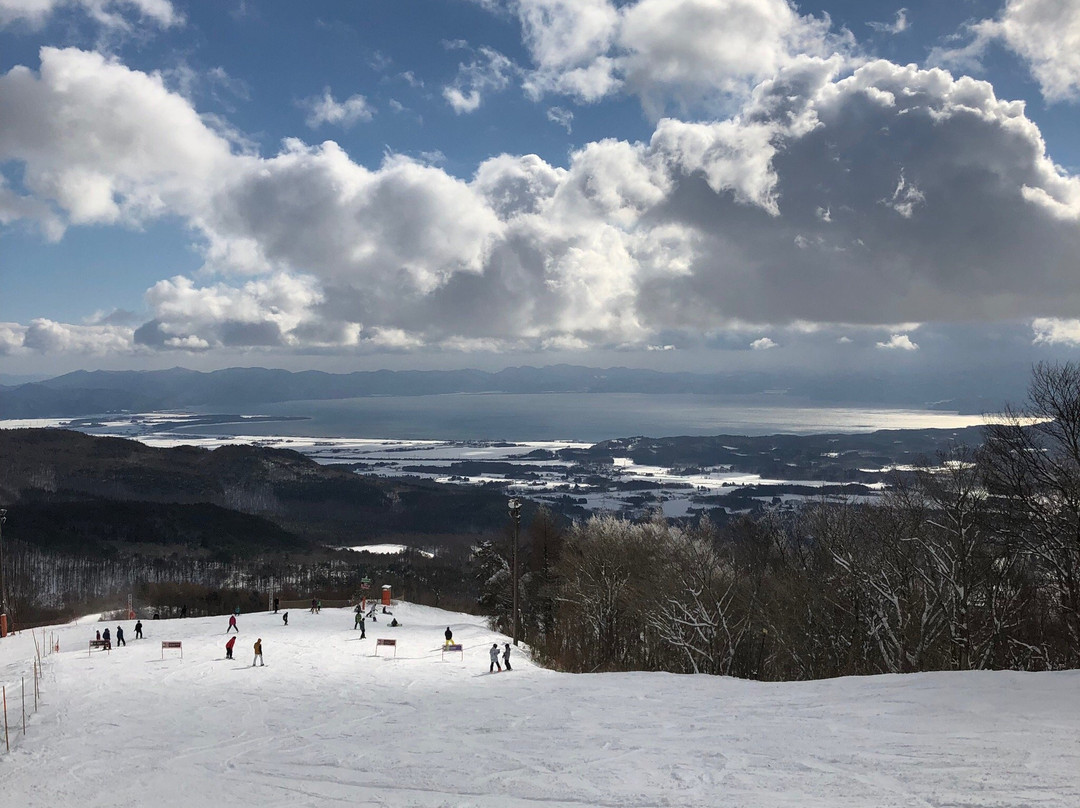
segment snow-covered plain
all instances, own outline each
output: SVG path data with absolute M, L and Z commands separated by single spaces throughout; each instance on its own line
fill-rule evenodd
M 521 808 L 528 806 L 771 806 L 884 808 L 888 806 L 1080 806 L 1080 672 L 1029 674 L 1002 672 L 868 677 L 781 684 L 653 673 L 568 675 L 537 668 L 515 650 L 512 673 L 488 675 L 488 647 L 506 638 L 491 633 L 480 618 L 401 603 L 392 609 L 403 625 L 391 629 L 382 615 L 361 641 L 349 610 L 293 611 L 287 628 L 276 614 L 241 615 L 236 661 L 224 660 L 226 617 L 144 622 L 146 639 L 134 641 L 132 623 L 124 622 L 130 645 L 107 653 L 86 651 L 95 624 L 58 628 L 61 652 L 46 661 L 43 705 L 9 755 L 0 754 L 0 803 L 6 808 L 93 806 L 383 806 Z M 32 641 L 24 634 L 0 641 L 0 676 L 11 675 L 33 653 Z M 464 647 L 464 657 L 439 651 L 447 624 Z M 266 667 L 251 668 L 252 643 L 263 639 Z M 160 640 L 182 640 L 184 656 L 161 651 Z M 397 655 L 384 647 L 374 656 L 376 637 L 397 638 Z

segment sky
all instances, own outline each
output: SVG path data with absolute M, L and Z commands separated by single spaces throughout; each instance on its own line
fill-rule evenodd
M 290 3 L 159 0 L 0 0 L 0 374 L 60 373 L 71 369 L 252 366 L 324 369 L 498 367 L 562 362 L 685 370 L 945 372 L 978 364 L 1011 373 L 1036 361 L 1074 358 L 1080 334 L 1080 0 L 789 3 L 784 0 L 378 0 Z

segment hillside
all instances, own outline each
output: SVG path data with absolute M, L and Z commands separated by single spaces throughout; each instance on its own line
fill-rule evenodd
M 194 530 L 191 519 L 213 532 L 248 540 L 236 549 L 255 551 L 271 549 L 262 537 L 281 550 L 291 543 L 297 550 L 314 544 L 356 544 L 390 534 L 473 534 L 505 526 L 505 498 L 489 491 L 365 477 L 343 468 L 321 465 L 294 451 L 233 444 L 213 450 L 192 447 L 154 448 L 132 440 L 90 436 L 69 430 L 0 430 L 0 500 L 13 511 L 4 535 L 32 543 L 71 543 L 85 522 L 98 525 L 100 540 L 137 534 L 141 542 L 200 544 L 201 540 L 184 538 Z M 34 532 L 14 512 L 24 505 L 29 515 L 46 511 L 51 527 L 38 520 Z M 140 528 L 153 513 L 167 526 L 157 531 Z
M 147 638 L 137 641 L 127 620 L 128 647 L 88 655 L 86 642 L 102 624 L 87 622 L 58 629 L 60 653 L 46 658 L 41 710 L 30 717 L 25 737 L 14 730 L 10 755 L 0 750 L 0 784 L 6 806 L 129 808 L 205 805 L 319 805 L 510 808 L 608 806 L 612 808 L 750 806 L 754 808 L 903 808 L 934 805 L 1070 807 L 1080 804 L 1077 738 L 1080 734 L 1080 676 L 1075 672 L 1032 674 L 1005 672 L 917 674 L 775 684 L 715 677 L 647 673 L 572 675 L 536 668 L 515 651 L 512 672 L 488 675 L 488 647 L 507 638 L 488 632 L 480 618 L 402 603 L 393 609 L 402 627 L 368 623 L 368 640 L 359 640 L 349 610 L 293 611 L 287 628 L 274 614 L 241 615 L 236 661 L 223 660 L 225 617 L 144 622 Z M 0 641 L 0 678 L 8 687 L 9 715 L 17 703 L 18 677 L 29 670 L 34 644 L 26 633 Z M 464 646 L 464 655 L 440 655 L 446 625 Z M 251 645 L 262 637 L 266 667 L 251 668 Z M 374 654 L 376 637 L 394 637 L 398 647 Z M 163 639 L 183 641 L 183 657 L 160 648 Z

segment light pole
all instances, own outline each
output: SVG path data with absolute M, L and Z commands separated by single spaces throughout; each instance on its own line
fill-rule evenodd
M 6 519 L 7 509 L 0 509 L 0 620 L 3 624 L 3 631 L 0 636 L 5 636 L 7 631 L 6 586 L 4 575 L 2 527 Z
M 519 602 L 518 579 L 518 562 L 521 502 L 515 498 L 511 498 L 508 503 L 509 513 L 513 521 L 514 529 L 514 537 L 512 583 L 513 602 L 512 611 L 512 637 L 514 646 L 518 646 L 518 626 Z

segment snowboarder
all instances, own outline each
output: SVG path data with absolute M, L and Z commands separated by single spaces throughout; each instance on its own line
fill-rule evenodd
M 238 629 L 236 617 L 235 615 L 230 615 L 229 621 L 229 625 L 226 632 L 227 634 L 229 630 L 235 630 L 238 634 Z
M 362 613 L 358 614 L 356 619 L 361 633 L 360 639 L 366 639 L 365 619 Z M 354 624 L 354 628 L 356 627 Z
M 136 639 L 143 638 L 142 629 L 142 624 L 140 619 L 135 626 L 135 635 Z
M 241 611 L 241 610 L 238 604 L 233 611 L 234 615 L 238 617 L 240 615 Z
M 288 624 L 288 612 L 284 612 L 282 615 L 283 619 L 283 623 L 286 627 Z
M 258 661 L 260 666 L 264 665 L 263 661 L 261 639 L 260 637 L 254 644 L 254 656 L 252 666 L 254 668 L 256 660 Z
M 499 648 L 497 643 L 494 643 L 489 652 L 490 660 L 489 672 L 501 672 L 502 670 L 499 660 Z
M 448 646 L 452 644 L 453 634 L 449 625 L 444 633 L 445 639 L 445 645 Z
M 226 652 L 226 659 L 233 660 L 233 650 L 236 640 L 236 636 L 232 636 L 227 642 L 225 646 Z
M 354 630 L 363 625 L 364 619 L 363 615 L 361 611 L 357 610 L 355 614 L 354 621 Z
M 102 633 L 102 639 L 104 640 L 106 649 L 111 650 L 111 640 L 110 631 L 107 627 Z
M 275 614 L 278 613 L 279 605 L 279 598 L 274 596 L 273 601 L 273 611 Z
M 126 646 L 122 627 L 118 625 L 116 630 L 116 634 L 117 646 Z
M 504 646 L 503 659 L 505 670 L 509 671 L 512 670 L 510 663 L 510 659 L 511 647 L 509 643 L 505 643 Z
M 311 601 L 311 604 L 310 613 L 315 615 L 317 603 L 317 600 L 313 598 Z
M 390 624 L 390 627 L 396 627 L 400 626 L 400 624 L 395 617 Z
M 320 599 L 316 601 L 316 614 L 320 613 L 321 611 L 321 599 Z

